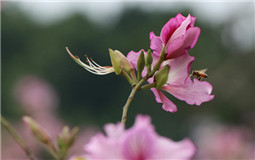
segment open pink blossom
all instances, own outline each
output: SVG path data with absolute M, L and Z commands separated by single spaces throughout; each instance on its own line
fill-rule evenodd
M 194 27 L 194 24 L 196 19 L 197 18 L 190 15 L 187 17 L 182 16 L 179 12 L 175 18 L 171 18 L 164 26 L 161 31 L 160 37 L 156 36 L 152 31 L 150 34 L 150 38 L 151 42 L 150 47 L 154 52 L 155 54 L 159 55 L 161 51 L 163 46 L 165 46 L 165 52 L 166 54 L 165 59 L 169 59 L 176 58 L 183 55 L 187 50 L 193 48 L 196 43 L 198 38 L 200 34 L 200 28 L 198 27 Z
M 90 160 L 99 159 L 110 159 L 133 160 L 148 160 L 171 159 L 186 160 L 191 159 L 194 155 L 196 151 L 196 147 L 194 145 L 189 139 L 185 139 L 179 142 L 175 142 L 170 139 L 161 136 L 156 133 L 154 127 L 151 123 L 150 116 L 138 115 L 136 118 L 136 122 L 132 128 L 124 130 L 124 126 L 120 123 L 116 124 L 108 124 L 105 126 L 106 136 L 102 134 L 98 134 L 92 138 L 89 144 L 85 145 L 85 150 L 87 153 L 86 158 Z
M 213 99 L 215 95 L 211 95 L 212 89 L 212 85 L 205 81 L 200 81 L 196 79 L 192 80 L 189 76 L 190 69 L 191 65 L 195 58 L 189 55 L 186 51 L 182 56 L 172 59 L 164 61 L 161 66 L 166 65 L 170 66 L 169 74 L 168 75 L 168 79 L 165 85 L 160 89 L 164 90 L 179 99 L 182 100 L 191 105 L 201 105 L 201 103 L 209 101 Z M 152 88 L 154 94 L 158 103 L 163 103 L 162 108 L 167 111 L 172 112 L 176 112 L 177 108 L 175 104 L 171 101 L 158 89 Z M 136 67 L 140 51 L 138 52 L 130 51 L 127 56 L 128 59 L 134 67 Z M 152 53 L 153 60 L 152 67 L 153 67 L 160 57 L 154 53 Z M 143 78 L 147 73 L 147 71 L 145 68 L 142 73 Z M 151 83 L 154 81 L 153 77 L 148 80 L 149 83 Z M 148 54 L 144 51 L 145 55 Z

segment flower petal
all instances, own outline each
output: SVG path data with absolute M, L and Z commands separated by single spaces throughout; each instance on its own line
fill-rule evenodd
M 121 135 L 124 131 L 124 126 L 120 123 L 115 124 L 117 125 L 113 124 L 109 123 L 108 125 L 107 123 L 104 127 L 104 131 L 105 130 L 107 136 L 113 138 L 117 138 L 121 136 Z
M 122 138 L 124 139 L 123 144 L 123 149 L 122 147 L 123 154 L 126 159 L 133 159 L 131 160 L 140 159 L 151 159 L 151 158 L 154 153 L 155 148 L 154 147 L 157 140 L 157 134 L 154 129 L 154 127 L 151 123 L 150 118 L 147 116 L 138 115 L 136 119 L 135 125 L 131 128 L 127 130 L 125 136 Z
M 196 152 L 196 148 L 194 144 L 188 139 L 185 139 L 179 142 L 175 142 L 169 139 L 164 137 L 160 137 L 159 139 L 158 137 L 158 143 L 156 148 L 158 148 L 158 152 L 157 150 L 154 158 L 153 156 L 153 159 L 166 159 L 183 160 L 189 160 L 194 156 Z
M 137 68 L 137 64 L 138 60 L 141 50 L 138 52 L 130 51 L 127 56 L 127 58 L 136 70 Z
M 200 28 L 198 27 L 192 27 L 194 28 L 189 28 L 184 36 L 179 38 L 175 40 L 167 46 L 166 51 L 167 49 L 167 56 L 164 58 L 168 59 L 175 58 L 180 56 L 184 54 L 186 50 L 193 48 L 196 43 L 198 38 L 200 34 Z
M 150 129 L 154 130 L 154 128 L 152 124 L 151 123 L 151 118 L 149 116 L 143 115 L 137 115 L 136 118 L 135 122 L 134 127 L 139 128 L 145 127 L 148 128 L 152 128 Z
M 151 89 L 151 90 L 154 94 L 156 98 L 156 101 L 159 103 L 163 103 L 162 108 L 166 111 L 172 112 L 176 112 L 177 110 L 177 109 L 176 105 L 165 96 L 161 91 L 154 88 Z
M 104 159 L 123 159 L 121 148 L 119 147 L 121 142 L 119 141 L 121 140 L 113 138 L 115 139 L 105 137 L 103 134 L 97 134 L 96 136 L 92 137 L 92 138 L 88 144 L 84 146 L 84 149 L 87 153 L 86 158 L 89 159 L 93 160 Z
M 156 54 L 159 56 L 161 52 L 163 45 L 164 45 L 160 37 L 156 36 L 153 32 L 150 32 L 150 38 L 151 42 L 150 43 L 150 47 L 154 52 Z
M 189 104 L 192 105 L 194 104 L 199 105 L 204 102 L 206 102 L 212 100 L 214 97 L 214 95 L 210 95 L 212 91 L 212 85 L 209 83 L 205 81 L 200 81 L 196 79 L 193 80 L 193 81 L 189 78 L 188 78 L 183 85 L 172 85 L 164 86 L 162 89 L 170 93 L 179 99 L 185 101 Z
M 185 81 L 189 75 L 191 65 L 195 58 L 192 56 L 191 56 L 186 52 L 185 54 L 177 58 L 173 59 L 172 59 L 169 61 L 170 69 L 169 73 L 168 78 L 167 84 L 173 85 L 184 84 Z
M 172 42 L 173 41 L 185 35 L 187 28 L 190 24 L 191 22 L 191 18 L 190 13 L 188 16 L 182 23 L 174 32 L 168 41 L 166 46 Z
M 187 17 L 182 16 L 179 12 L 175 18 L 171 18 L 163 27 L 161 31 L 161 32 L 160 36 L 164 43 L 165 44 L 167 44 L 167 42 L 170 38 L 174 32 L 181 24 L 186 18 Z

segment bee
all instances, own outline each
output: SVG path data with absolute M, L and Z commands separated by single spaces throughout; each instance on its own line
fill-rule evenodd
M 191 71 L 193 72 L 190 74 L 190 78 L 192 76 L 200 81 L 204 78 L 207 78 L 208 76 L 205 72 L 207 71 L 207 67 L 206 69 L 198 70 Z

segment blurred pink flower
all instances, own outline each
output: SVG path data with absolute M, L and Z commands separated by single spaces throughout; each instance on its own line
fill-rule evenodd
M 198 38 L 200 34 L 200 28 L 198 27 L 194 27 L 194 24 L 196 19 L 197 18 L 190 15 L 187 17 L 182 16 L 179 12 L 175 18 L 171 18 L 164 26 L 161 31 L 160 37 L 156 36 L 152 31 L 150 34 L 150 38 L 151 42 L 150 47 L 154 52 L 155 54 L 159 56 L 163 46 L 165 46 L 165 52 L 166 54 L 165 59 L 169 59 L 176 58 L 183 55 L 189 49 L 193 48 L 196 43 Z
M 168 65 L 170 66 L 170 69 L 167 82 L 161 89 L 166 91 L 174 96 L 179 99 L 182 100 L 191 105 L 201 105 L 201 103 L 209 101 L 215 97 L 211 93 L 213 88 L 211 84 L 205 81 L 200 81 L 196 79 L 192 80 L 189 76 L 190 69 L 191 65 L 195 58 L 193 56 L 189 56 L 187 52 L 181 56 L 177 58 L 164 61 L 161 66 Z M 153 88 L 151 89 L 155 96 L 158 103 L 163 103 L 162 108 L 167 111 L 172 112 L 176 112 L 177 108 L 175 104 L 171 101 L 158 89 Z M 136 69 L 138 59 L 140 52 L 130 51 L 127 56 L 128 59 L 133 65 Z M 153 67 L 160 57 L 152 52 L 153 61 L 152 66 Z M 146 76 L 147 72 L 146 68 L 143 69 L 142 76 Z M 149 84 L 154 82 L 154 77 L 148 79 Z M 145 55 L 148 54 L 144 51 Z
M 44 127 L 48 132 L 55 141 L 57 135 L 62 129 L 64 125 L 58 117 L 54 109 L 58 106 L 58 100 L 57 95 L 54 89 L 44 80 L 35 76 L 28 75 L 22 78 L 17 83 L 14 89 L 14 95 L 16 99 L 24 109 L 28 115 L 32 117 Z M 19 123 L 14 123 L 16 131 L 24 138 L 31 149 L 35 154 L 39 154 L 42 150 L 42 149 L 38 144 L 37 140 L 33 137 L 30 131 L 27 127 L 22 121 L 22 123 L 18 122 Z M 14 159 L 26 157 L 24 153 L 16 143 L 8 138 L 4 139 L 5 146 L 3 149 L 3 157 L 10 159 Z
M 197 160 L 204 159 L 212 160 L 217 159 L 235 159 L 242 160 L 240 159 L 252 160 L 254 157 L 254 143 L 255 145 L 254 135 L 248 128 L 233 126 L 213 126 L 207 123 L 207 125 L 205 126 L 200 126 L 196 132 L 195 136 L 197 140 L 198 152 L 196 158 Z
M 89 159 L 121 159 L 144 160 L 148 159 L 152 160 L 165 159 L 173 159 L 184 160 L 191 159 L 195 153 L 196 149 L 193 143 L 189 139 L 185 139 L 179 142 L 175 142 L 170 139 L 158 135 L 155 131 L 154 127 L 151 123 L 150 117 L 148 116 L 138 115 L 135 123 L 133 127 L 124 131 L 124 127 L 121 123 L 115 124 L 107 124 L 105 127 L 106 136 L 100 133 L 93 137 L 91 140 L 84 148 L 87 153 L 86 158 Z
M 14 90 L 14 93 L 15 97 L 19 103 L 23 106 L 26 111 L 31 114 L 34 113 L 38 113 L 46 111 L 53 111 L 53 107 L 54 108 L 58 106 L 58 100 L 57 95 L 52 87 L 46 82 L 44 80 L 34 76 L 25 76 L 18 82 Z

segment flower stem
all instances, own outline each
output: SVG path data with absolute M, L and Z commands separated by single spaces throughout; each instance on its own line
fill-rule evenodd
M 135 83 L 134 82 L 130 76 L 124 71 L 121 72 L 121 73 L 124 77 L 124 78 L 128 79 L 127 80 L 131 85 Z
M 2 116 L 1 117 L 1 122 L 2 124 L 10 134 L 20 146 L 24 151 L 29 158 L 31 160 L 36 160 L 33 157 L 31 152 L 28 147 L 24 141 L 18 134 L 8 121 Z
M 150 84 L 146 84 L 140 87 L 142 88 L 139 89 L 143 90 L 148 89 L 155 87 L 156 83 L 148 83 Z
M 123 106 L 123 110 L 121 122 L 124 126 L 125 125 L 127 118 L 127 114 L 129 106 L 133 99 L 135 94 L 140 88 L 142 84 L 154 75 L 156 71 L 158 71 L 161 65 L 164 60 L 164 49 L 165 51 L 164 46 L 160 55 L 160 59 L 157 62 L 153 68 L 153 69 L 150 73 L 146 73 L 148 74 L 138 82 L 133 88 L 128 98 L 124 107 Z M 147 87 L 154 87 L 152 86 L 148 85 Z M 133 76 L 135 77 L 134 74 Z M 154 83 L 153 85 L 155 85 Z
M 127 115 L 128 109 L 132 100 L 133 100 L 135 94 L 139 88 L 142 84 L 142 83 L 146 81 L 146 79 L 142 78 L 144 79 L 142 79 L 137 83 L 135 87 L 134 86 L 128 98 L 124 107 L 123 108 L 122 118 L 121 122 L 124 126 L 125 124 L 127 119 Z

